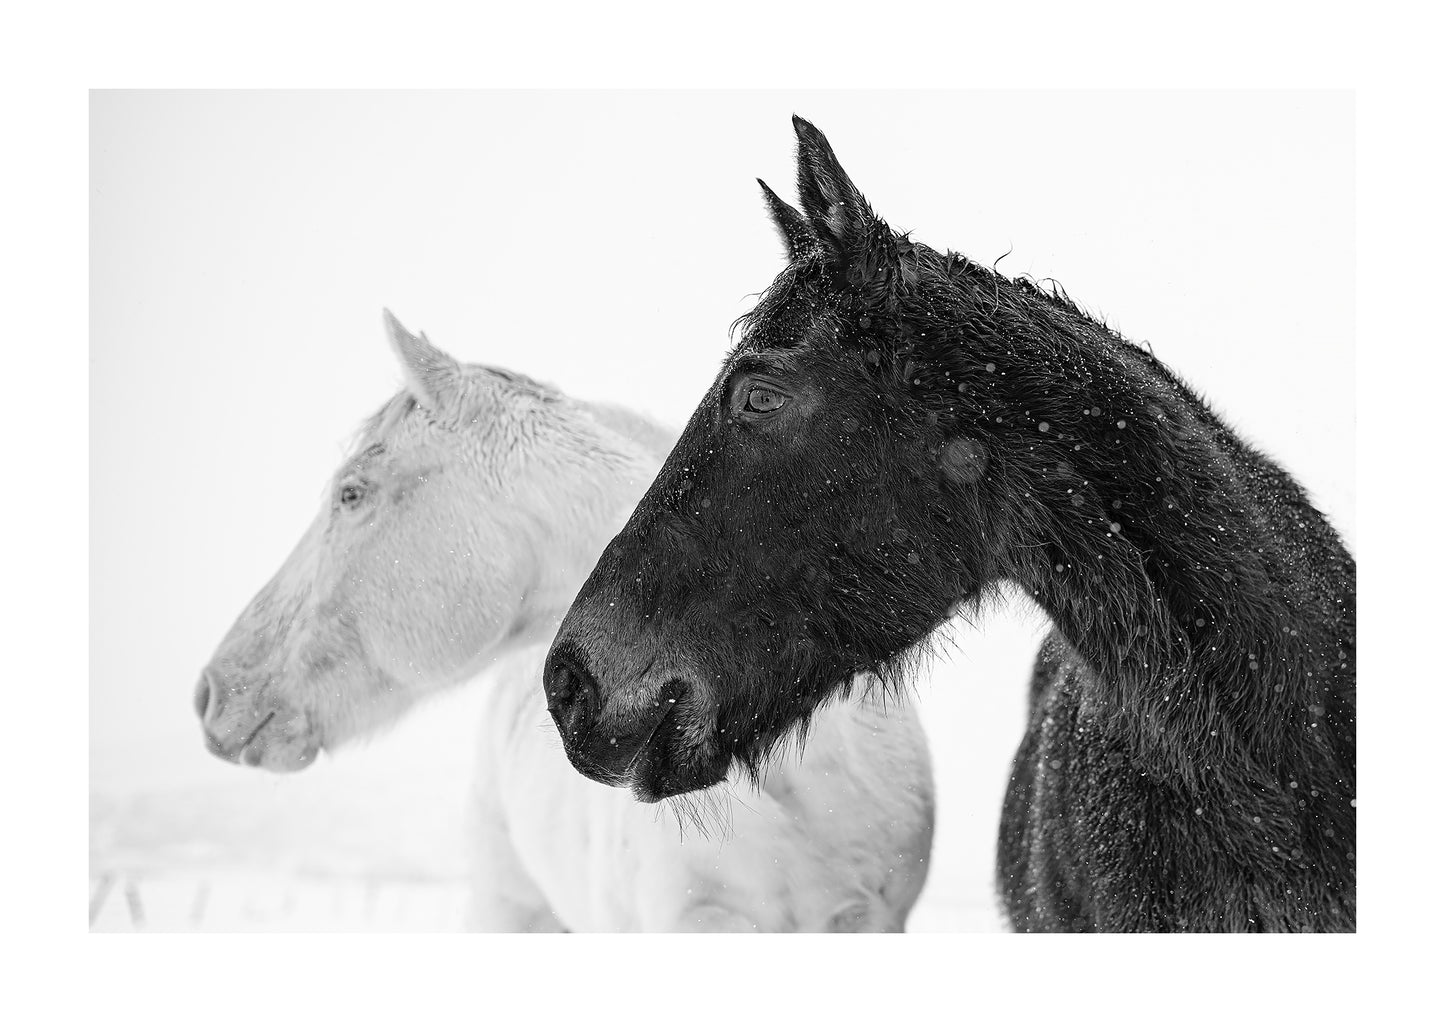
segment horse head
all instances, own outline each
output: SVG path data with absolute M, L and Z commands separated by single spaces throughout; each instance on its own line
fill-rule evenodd
M 295 549 L 239 617 L 202 673 L 194 695 L 209 749 L 222 758 L 281 771 L 305 768 L 319 753 L 395 719 L 425 695 L 464 680 L 509 650 L 550 635 L 596 552 L 617 527 L 657 465 L 656 456 L 620 438 L 609 418 L 622 412 L 583 404 L 515 373 L 461 363 L 385 314 L 387 333 L 405 375 L 405 387 L 363 426 L 351 453 L 332 476 L 322 506 Z
M 600 781 L 630 785 L 639 799 L 652 800 L 718 783 L 735 762 L 756 771 L 781 739 L 802 727 L 822 701 L 844 694 L 859 671 L 896 681 L 909 650 L 996 577 L 1006 532 L 989 509 L 1000 432 L 991 421 L 994 350 L 1005 344 L 980 315 L 994 294 L 981 270 L 974 302 L 960 303 L 957 278 L 972 265 L 913 241 L 876 216 L 818 129 L 797 117 L 799 210 L 762 185 L 765 203 L 784 244 L 788 263 L 740 325 L 742 334 L 661 471 L 578 595 L 553 644 L 544 682 L 550 707 L 575 767 Z M 935 336 L 973 317 L 977 342 L 942 360 L 924 357 Z M 1051 439 L 1035 430 L 1028 444 Z

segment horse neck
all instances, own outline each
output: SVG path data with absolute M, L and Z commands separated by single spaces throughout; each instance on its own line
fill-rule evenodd
M 534 566 L 533 578 L 516 607 L 516 613 L 496 642 L 480 656 L 470 673 L 482 670 L 536 643 L 550 641 L 580 588 L 608 542 L 619 530 L 656 473 L 675 436 L 645 417 L 617 406 L 575 403 L 589 419 L 586 423 L 559 421 L 555 426 L 565 441 L 554 445 L 548 456 L 554 460 L 546 474 L 552 487 L 527 501 L 534 511 L 531 520 L 535 530 L 529 544 Z
M 628 444 L 635 446 L 657 461 L 659 466 L 667 457 L 678 438 L 678 431 L 664 426 L 647 416 L 624 407 L 604 402 L 577 402 L 589 415 L 607 430 Z
M 1230 755 L 1284 761 L 1317 756 L 1352 757 L 1353 714 L 1354 564 L 1337 535 L 1288 474 L 1247 445 L 1151 356 L 1081 317 L 1052 341 L 1068 346 L 1058 366 L 1039 367 L 1037 379 L 1049 381 L 1035 407 L 1048 431 L 1029 421 L 1020 430 L 1028 437 L 1013 459 L 1028 466 L 1002 498 L 1018 533 L 1003 556 L 1006 577 L 1031 594 L 1093 670 L 1085 702 L 1117 725 L 1138 753 L 1162 757 L 1172 769 L 1204 768 Z M 1065 313 L 1051 308 L 1041 319 L 1056 325 Z

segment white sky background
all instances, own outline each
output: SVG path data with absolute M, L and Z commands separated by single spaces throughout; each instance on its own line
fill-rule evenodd
M 764 214 L 755 176 L 793 200 L 793 111 L 817 123 L 879 215 L 937 249 L 953 248 L 1007 272 L 1059 279 L 1074 299 L 1156 353 L 1245 435 L 1293 471 L 1352 544 L 1354 536 L 1354 162 L 1352 106 L 1348 94 L 406 92 L 95 94 L 91 108 L 91 792 L 112 794 L 214 783 L 272 793 L 314 781 L 254 775 L 206 755 L 190 703 L 195 678 L 233 619 L 299 539 L 352 430 L 400 385 L 379 324 L 383 304 L 458 357 L 515 368 L 578 394 L 623 402 L 680 426 L 709 384 L 727 347 L 726 329 L 781 267 L 780 246 Z M 921 688 L 938 764 L 943 842 L 967 842 L 966 859 L 986 867 L 1009 754 L 1021 735 L 1024 689 L 1039 622 L 1007 613 L 961 639 L 951 666 Z M 315 770 L 401 770 L 455 722 L 434 709 L 389 738 Z

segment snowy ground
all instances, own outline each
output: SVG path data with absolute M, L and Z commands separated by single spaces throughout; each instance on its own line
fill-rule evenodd
M 276 776 L 238 768 L 196 771 L 208 778 L 201 784 L 176 783 L 162 764 L 147 778 L 141 748 L 124 778 L 95 778 L 91 794 L 90 923 L 92 930 L 433 931 L 459 929 L 465 897 L 462 816 L 474 739 L 477 689 L 437 699 L 382 737 L 322 761 L 299 775 Z M 1022 732 L 1025 685 L 1040 621 L 1015 609 L 990 616 L 985 631 L 960 626 L 950 649 L 918 683 L 918 696 L 933 753 L 938 797 L 938 824 L 929 881 L 909 923 L 912 931 L 990 931 L 1002 928 L 992 893 L 993 838 L 1011 754 Z M 194 745 L 198 767 L 207 766 L 198 731 Z

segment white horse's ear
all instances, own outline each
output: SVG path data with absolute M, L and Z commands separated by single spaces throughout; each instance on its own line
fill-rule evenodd
M 408 389 L 421 404 L 435 412 L 443 410 L 455 399 L 460 378 L 460 366 L 454 358 L 431 344 L 424 334 L 412 335 L 389 310 L 383 309 L 383 317 L 390 343 L 404 370 Z

